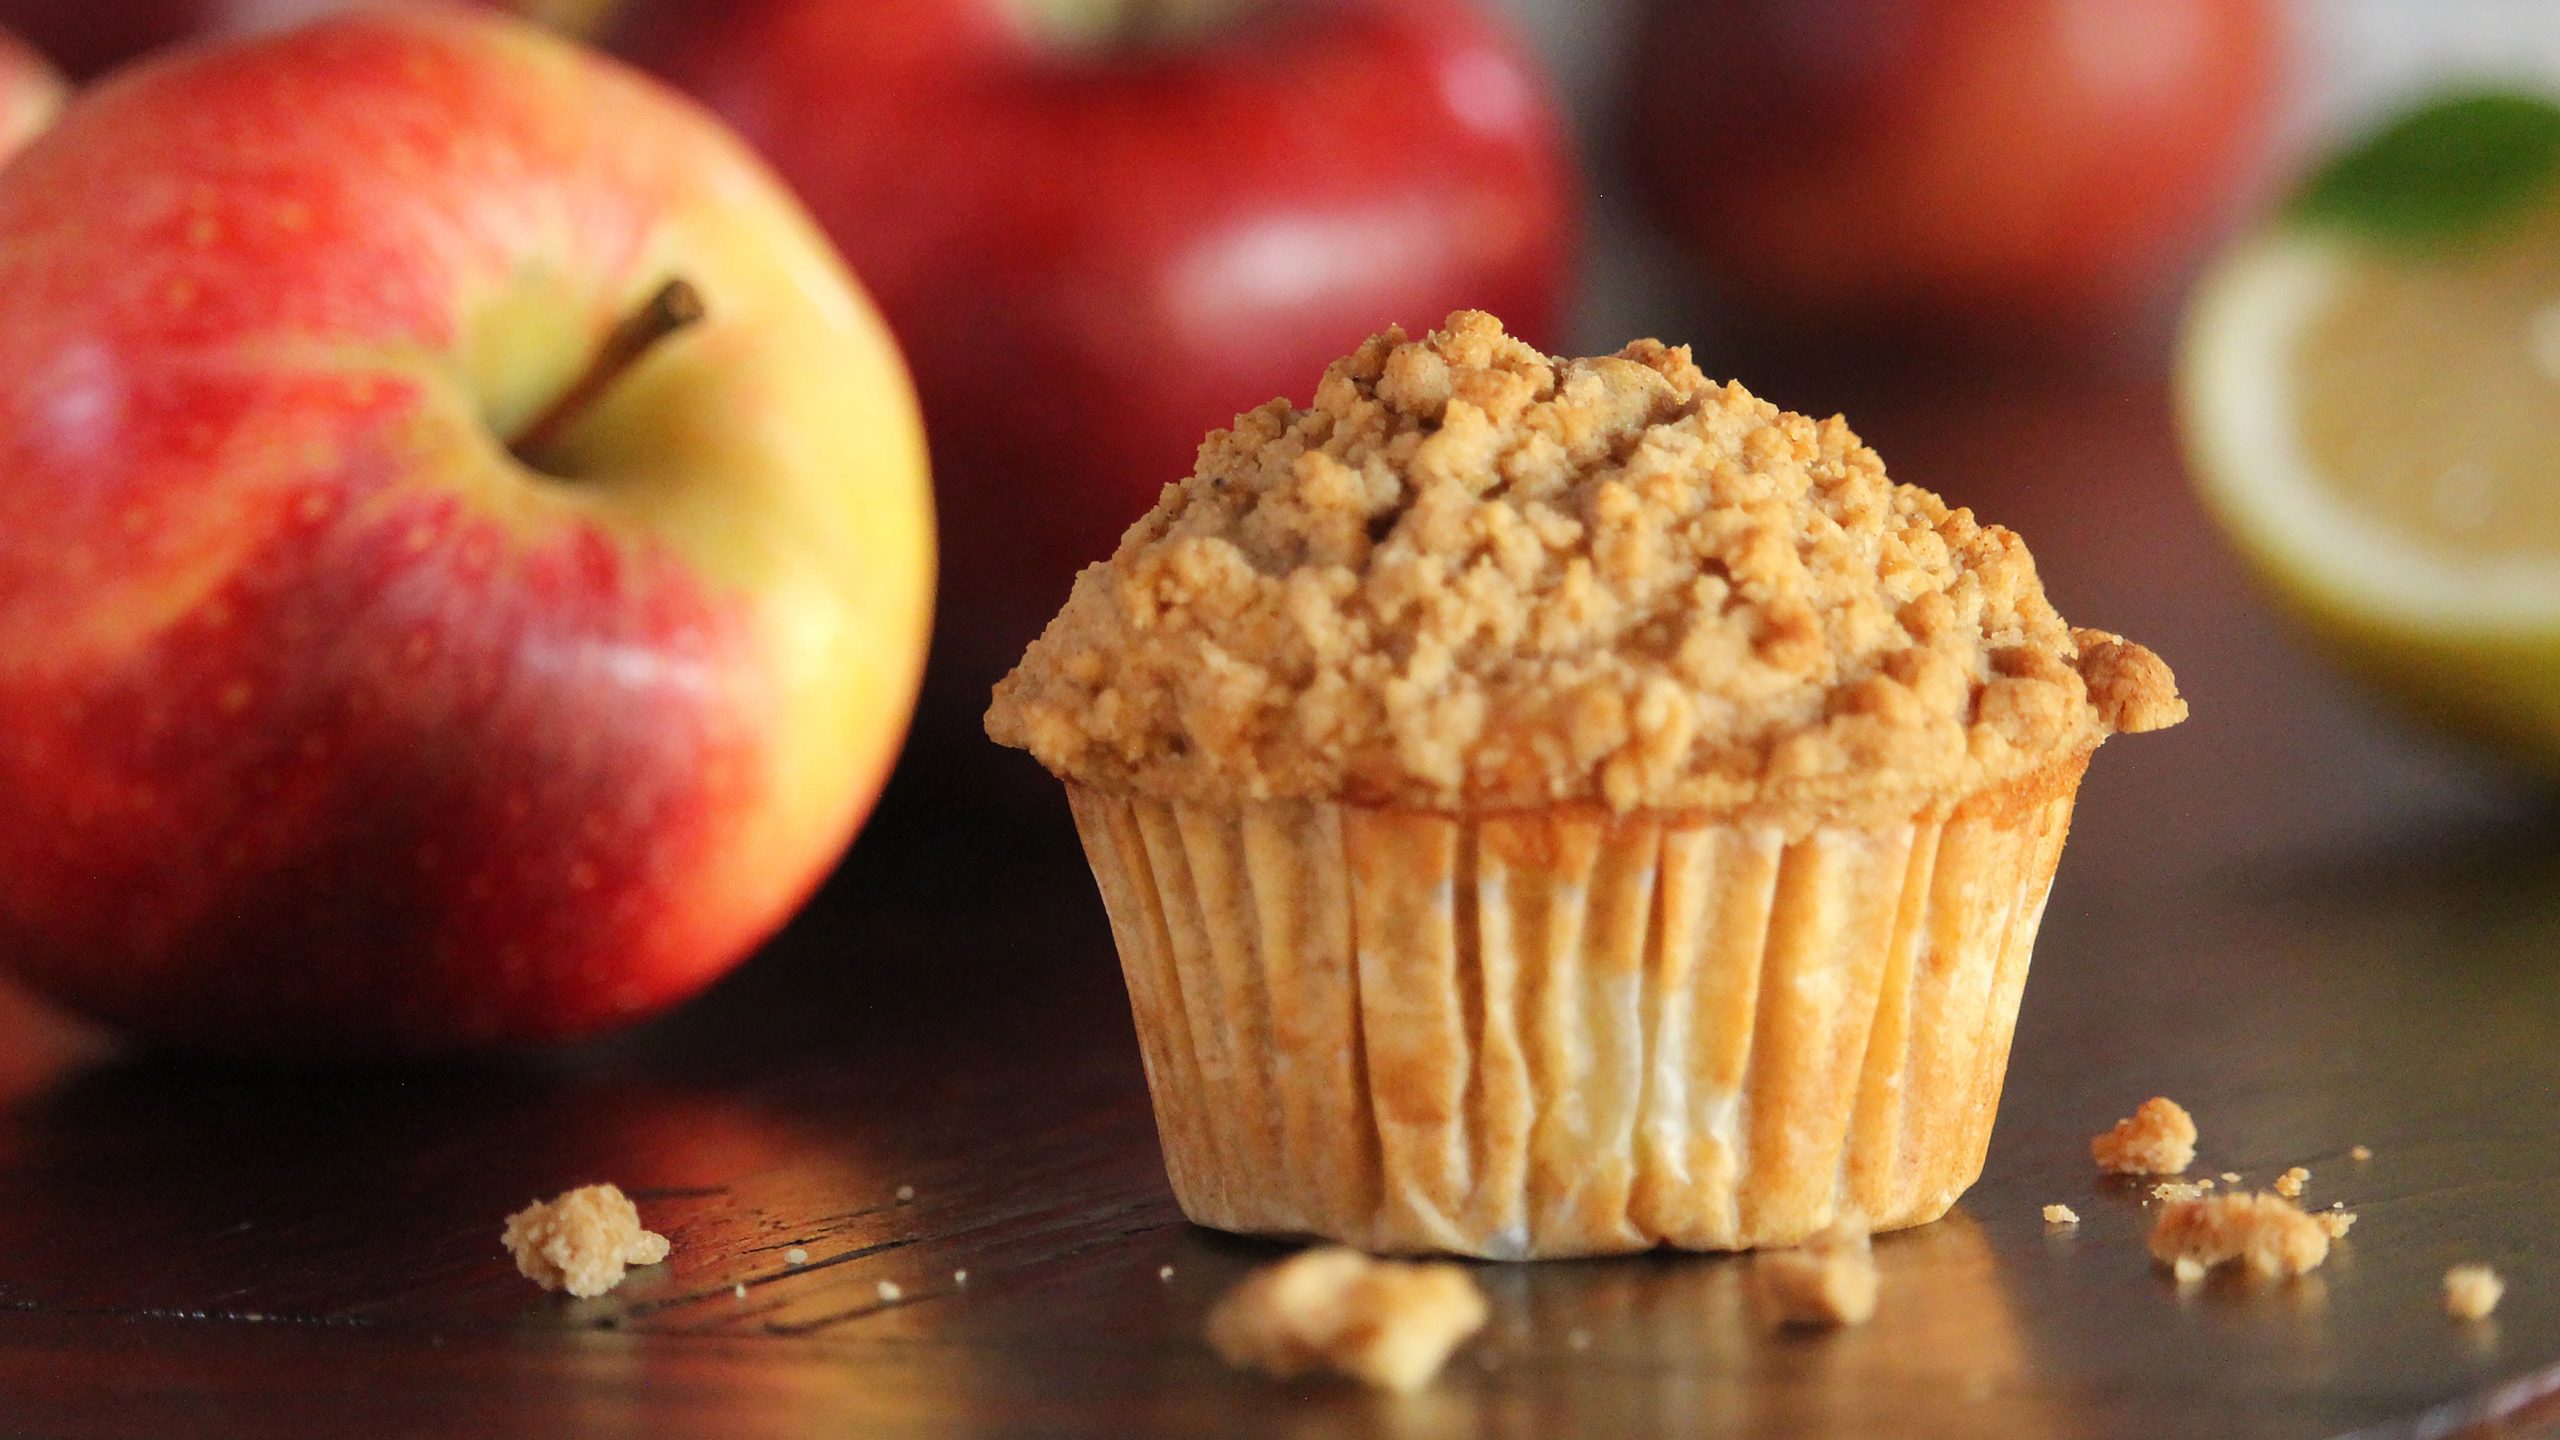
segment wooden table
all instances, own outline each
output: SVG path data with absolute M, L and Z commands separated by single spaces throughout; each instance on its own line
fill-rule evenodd
M 2503 778 L 2407 738 L 2301 655 L 2251 598 L 2184 492 L 2156 382 L 2087 376 L 1777 391 L 1851 411 L 1897 470 L 2026 533 L 2066 614 L 2149 640 L 2179 667 L 2197 714 L 2182 730 L 2113 745 L 2094 768 L 2042 940 L 1988 1174 L 1946 1222 L 1879 1242 L 1884 1307 L 1869 1328 L 1825 1336 L 1772 1335 L 1747 1306 L 1746 1260 L 1672 1256 L 1480 1269 L 1495 1320 L 1431 1392 L 1395 1402 L 1323 1382 L 1282 1386 L 1222 1369 L 1198 1338 L 1211 1299 L 1275 1248 L 1189 1228 L 1166 1192 L 1106 927 L 1052 787 L 1015 756 L 927 743 L 836 885 L 770 952 L 702 1003 L 653 1029 L 569 1057 L 435 1070 L 262 1072 L 98 1055 L 94 1041 L 15 1001 L 0 1016 L 0 1433 L 12 1436 L 447 1435 L 1506 1435 L 2431 1435 L 2523 1405 L 2560 1381 L 2560 833 Z M 2145 1260 L 2140 1189 L 2093 1174 L 2085 1137 L 2155 1091 L 2185 1100 L 2204 1125 L 2203 1171 L 2311 1168 L 2311 1203 L 2347 1202 L 2363 1220 L 2326 1268 L 2290 1286 L 2215 1281 L 2184 1294 Z M 628 1187 L 676 1252 L 605 1299 L 573 1303 L 516 1278 L 495 1243 L 501 1217 L 530 1198 L 603 1177 Z M 2494 1322 L 2460 1326 L 2438 1312 L 2439 1276 L 2462 1259 L 2492 1262 L 2511 1282 Z M 2037 1211 L 2058 1200 L 2081 1212 L 2077 1229 L 2049 1230 Z

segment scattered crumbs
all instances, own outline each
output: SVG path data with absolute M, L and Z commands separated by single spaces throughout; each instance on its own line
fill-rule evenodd
M 743 1300 L 748 1297 L 748 1287 L 743 1281 L 733 1285 L 733 1294 L 735 1298 Z
M 1249 1274 L 1217 1303 L 1207 1321 L 1207 1340 L 1228 1365 L 1256 1368 L 1282 1379 L 1327 1367 L 1377 1388 L 1408 1393 L 1428 1383 L 1458 1344 L 1481 1329 L 1489 1315 L 1487 1306 L 1469 1271 L 1455 1264 L 1380 1261 L 1345 1247 L 1322 1245 Z
M 2312 1175 L 2306 1167 L 2295 1166 L 2287 1169 L 2273 1181 L 2273 1188 L 2280 1195 L 2290 1199 L 2299 1199 Z
M 2491 1267 L 2474 1262 L 2452 1266 L 2444 1275 L 2444 1306 L 2447 1314 L 2456 1319 L 2475 1321 L 2487 1318 L 2497 1306 L 2503 1294 L 2504 1284 Z
M 964 1268 L 954 1270 L 952 1277 L 953 1283 L 957 1286 L 966 1286 L 968 1279 L 968 1271 Z
M 2258 1277 L 2296 1276 L 2319 1266 L 2327 1258 L 2331 1237 L 2330 1230 L 2287 1198 L 2271 1194 L 2242 1192 L 2222 1194 L 2178 1202 L 2162 1211 L 2148 1245 L 2155 1259 L 2186 1277 L 2178 1262 L 2192 1261 L 2203 1269 L 2236 1262 Z
M 1169 1264 L 1160 1267 L 1157 1274 L 1159 1281 L 1170 1281 L 1175 1275 L 1175 1267 Z
M 2319 1212 L 2313 1217 L 2333 1240 L 2343 1238 L 2352 1229 L 2358 1218 L 2357 1213 L 2337 1208 Z
M 914 1186 L 910 1184 L 901 1184 L 896 1188 L 895 1197 L 898 1204 L 908 1204 L 914 1200 L 916 1193 Z
M 1568 1348 L 1577 1352 L 1587 1351 L 1591 1347 L 1592 1338 L 1587 1330 L 1577 1327 L 1568 1331 L 1566 1341 Z
M 2240 1173 L 2233 1171 L 2221 1172 L 2219 1178 L 2222 1183 L 2233 1185 L 2241 1183 L 2243 1177 Z
M 2111 1174 L 2162 1175 L 2182 1173 L 2193 1162 L 2198 1130 L 2187 1110 L 2165 1097 L 2154 1097 L 2143 1102 L 2132 1116 L 2118 1122 L 2110 1131 L 2092 1138 L 2091 1153 L 2098 1166 Z
M 2365 1162 L 2372 1159 L 2373 1153 L 2369 1146 L 2362 1144 L 2356 1144 L 2349 1150 L 2349 1155 L 2352 1160 L 2359 1162 Z
M 2080 1217 L 2067 1205 L 2057 1203 L 2045 1205 L 2042 1210 L 2042 1217 L 2049 1224 L 2061 1226 L 2076 1225 Z
M 2208 1187 L 2201 1182 L 2166 1181 L 2153 1185 L 2148 1193 L 2152 1199 L 2175 1202 L 2194 1200 L 2201 1196 Z
M 800 1266 L 807 1264 L 810 1257 L 808 1252 L 805 1248 L 794 1246 L 784 1251 L 784 1259 L 787 1265 Z
M 615 1184 L 598 1184 L 574 1188 L 546 1201 L 536 1201 L 506 1219 L 500 1240 L 522 1274 L 546 1290 L 564 1290 L 573 1297 L 590 1298 L 609 1292 L 623 1280 L 628 1267 L 658 1264 L 670 1254 L 669 1240 L 642 1227 L 635 1206 Z
M 1847 1213 L 1794 1249 L 1763 1251 L 1755 1256 L 1752 1273 L 1780 1321 L 1784 1324 L 1829 1327 L 1863 1324 L 1874 1315 L 1878 1282 L 1866 1217 Z
M 903 1299 L 903 1289 L 896 1282 L 884 1279 L 878 1282 L 876 1288 L 878 1296 L 884 1302 L 893 1303 Z

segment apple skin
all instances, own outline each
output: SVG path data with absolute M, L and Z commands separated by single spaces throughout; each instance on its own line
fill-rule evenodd
M 1742 309 L 1787 324 L 1843 325 L 1883 318 L 1980 331 L 2061 332 L 2118 321 L 2154 294 L 2231 196 L 2271 126 L 2284 28 L 2272 0 L 2152 0 L 2122 5 L 2069 0 L 1654 0 L 1642 17 L 1632 54 L 1627 150 L 1642 196 Z
M 369 11 L 278 35 L 173 53 L 88 90 L 0 178 L 0 363 L 18 377 L 0 399 L 0 885 L 0 960 L 51 997 L 148 1037 L 224 1051 L 409 1053 L 574 1037 L 663 1009 L 729 969 L 793 912 L 843 849 L 895 759 L 930 631 L 933 543 L 920 421 L 898 353 L 868 301 L 786 191 L 713 119 L 649 81 L 520 22 L 460 11 Z M 571 427 L 539 474 L 502 444 L 586 368 L 599 337 L 672 273 L 700 289 L 708 318 L 652 350 Z
M 15 35 L 0 32 L 0 162 L 14 155 L 55 119 L 70 93 L 66 80 L 47 60 Z
M 635 5 L 609 43 L 726 116 L 792 183 L 878 297 L 914 368 L 929 424 L 945 527 L 944 653 L 965 690 L 993 680 L 1062 602 L 1077 568 L 1105 557 L 1166 484 L 1188 474 L 1205 434 L 1277 395 L 1307 399 L 1324 366 L 1391 321 L 1425 328 L 1460 306 L 1488 308 L 1529 339 L 1558 344 L 1577 233 L 1576 170 L 1545 79 L 1505 32 L 1468 0 L 1316 0 L 1254 8 L 1177 42 L 1064 51 L 1034 36 L 1000 0 L 753 0 L 717 5 Z
M 0 0 L 0 26 L 10 27 L 76 77 L 91 78 L 129 60 L 190 39 L 279 29 L 360 3 L 395 3 L 399 0 Z M 592 34 L 605 23 L 616 0 L 477 0 L 543 22 L 574 35 Z

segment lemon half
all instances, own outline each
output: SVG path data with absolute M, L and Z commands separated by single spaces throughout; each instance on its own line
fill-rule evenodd
M 2193 473 L 2206 502 L 2279 600 L 2339 659 L 2421 713 L 2560 769 L 2560 183 L 2521 193 L 2507 212 L 2410 245 L 2404 236 L 2288 212 L 2222 258 L 2193 295 L 2179 361 L 2178 400 Z

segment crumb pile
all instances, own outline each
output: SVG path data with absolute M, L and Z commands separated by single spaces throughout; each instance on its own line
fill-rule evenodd
M 2232 1193 L 2173 1203 L 2159 1215 L 2148 1244 L 2153 1257 L 2186 1280 L 2222 1264 L 2239 1263 L 2253 1275 L 2270 1278 L 2303 1274 L 2326 1260 L 2332 1239 L 2329 1229 L 2283 1196 L 2260 1193 Z
M 2163 1096 L 2144 1101 L 2134 1115 L 2118 1122 L 2109 1132 L 2092 1138 L 2090 1151 L 2098 1167 L 2111 1173 L 2138 1175 L 2180 1174 L 2193 1163 L 2198 1132 L 2191 1115 L 2181 1106 Z
M 1251 1274 L 1217 1304 L 1207 1321 L 1208 1342 L 1228 1364 L 1286 1378 L 1325 1367 L 1386 1391 L 1411 1392 L 1430 1382 L 1456 1346 L 1482 1327 L 1489 1311 L 1468 1271 L 1454 1264 L 1380 1261 L 1345 1247 L 1314 1248 Z
M 1064 609 L 996 692 L 987 729 L 1067 779 L 1174 799 L 1298 798 L 1445 809 L 1557 803 L 1896 818 L 2086 751 L 2109 733 L 2158 729 L 2185 716 L 2166 665 L 2140 645 L 2063 623 L 2018 536 L 1887 477 L 1881 462 L 1837 417 L 1817 423 L 1701 375 L 1686 350 L 1642 340 L 1609 357 L 1560 361 L 1506 336 L 1493 316 L 1462 311 L 1421 341 L 1390 329 L 1328 369 L 1307 411 L 1276 400 L 1209 437 L 1195 471 L 1078 580 Z
M 2491 1267 L 2477 1263 L 2454 1265 L 2444 1275 L 2444 1305 L 2448 1315 L 2461 1320 L 2478 1320 L 2486 1318 L 2493 1312 L 2503 1295 L 2504 1284 Z
M 666 1237 L 642 1228 L 635 1205 L 615 1184 L 595 1184 L 572 1189 L 548 1201 L 537 1201 L 507 1218 L 501 1240 L 522 1273 L 546 1290 L 564 1290 L 574 1297 L 589 1298 L 607 1293 L 623 1280 L 627 1267 L 652 1265 L 663 1261 L 671 1249 Z
M 1776 1316 L 1784 1323 L 1799 1326 L 1834 1327 L 1862 1324 L 1873 1317 L 1877 1302 L 1878 1274 L 1872 1258 L 1871 1237 L 1864 1217 L 1846 1214 L 1796 1248 L 1763 1252 L 1754 1258 L 1753 1273 Z

